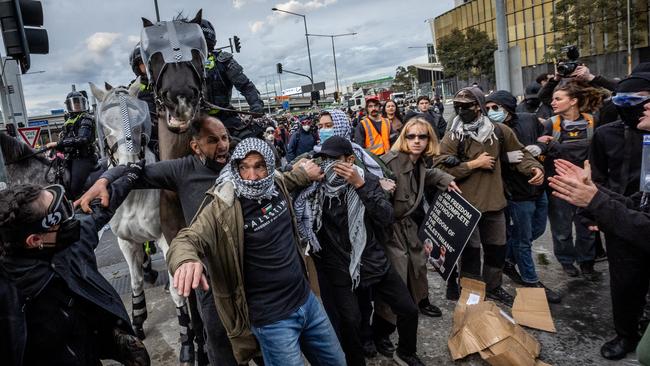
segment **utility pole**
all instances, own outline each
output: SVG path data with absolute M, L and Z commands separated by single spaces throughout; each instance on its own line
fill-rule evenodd
M 632 73 L 632 57 L 631 36 L 631 28 L 630 7 L 630 0 L 627 0 L 627 57 L 628 75 Z
M 158 0 L 154 0 L 155 9 L 157 22 L 160 22 L 160 17 L 159 13 Z
M 496 27 L 497 49 L 495 53 L 496 81 L 497 90 L 511 90 L 510 81 L 510 77 L 507 34 L 505 8 L 505 0 L 495 0 L 496 10 Z

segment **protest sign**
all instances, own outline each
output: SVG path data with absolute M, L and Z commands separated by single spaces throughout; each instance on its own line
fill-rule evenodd
M 433 199 L 424 222 L 419 231 L 419 236 L 425 245 L 432 245 L 433 249 L 429 261 L 440 274 L 447 281 L 481 216 L 480 212 L 470 204 L 459 194 L 455 192 L 438 192 Z

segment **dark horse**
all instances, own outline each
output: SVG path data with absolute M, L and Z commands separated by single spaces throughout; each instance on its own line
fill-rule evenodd
M 54 160 L 47 159 L 43 153 L 46 151 L 36 151 L 26 144 L 2 132 L 0 134 L 0 143 L 7 170 L 8 180 L 8 184 L 13 185 L 27 183 L 46 185 L 55 183 L 65 185 L 64 183 L 69 181 L 69 172 L 65 167 L 62 159 Z

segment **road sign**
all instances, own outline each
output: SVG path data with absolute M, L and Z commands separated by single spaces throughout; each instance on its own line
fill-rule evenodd
M 19 134 L 19 135 L 23 140 L 24 142 L 33 148 L 36 144 L 40 135 L 40 132 L 41 128 L 39 127 L 26 127 L 22 128 L 18 128 Z
M 296 87 L 292 88 L 284 89 L 282 92 L 282 94 L 286 96 L 300 94 L 302 93 L 302 91 L 301 87 Z
M 289 101 L 283 101 L 282 103 L 282 107 L 284 110 L 288 110 L 290 108 L 290 104 Z
M 48 126 L 49 123 L 48 120 L 36 120 L 32 121 L 28 121 L 28 126 L 31 127 L 35 127 Z
M 314 90 L 317 91 L 325 90 L 326 89 L 325 84 L 325 82 L 317 82 L 319 83 L 314 83 Z M 306 85 L 301 86 L 302 93 L 308 93 L 312 91 L 312 85 L 310 84 Z

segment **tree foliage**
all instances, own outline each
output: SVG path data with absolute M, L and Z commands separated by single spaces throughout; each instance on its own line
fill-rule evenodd
M 495 41 L 489 38 L 487 33 L 474 28 L 468 28 L 465 32 L 455 29 L 448 35 L 440 39 L 438 49 L 437 47 L 438 58 L 444 69 L 445 76 L 450 77 L 456 76 L 461 79 L 468 80 L 480 76 L 484 76 L 493 81 L 495 77 L 494 62 L 494 52 L 497 47 Z
M 417 69 L 413 66 L 408 66 L 406 69 L 402 66 L 397 66 L 396 72 L 391 89 L 396 92 L 407 92 L 413 90 L 414 82 L 417 78 Z
M 627 0 L 600 0 L 588 1 L 560 0 L 555 3 L 555 7 L 552 17 L 552 30 L 556 36 L 555 41 L 545 55 L 546 61 L 551 61 L 561 55 L 561 48 L 568 45 L 577 45 L 582 54 L 596 54 L 600 49 L 609 52 L 627 49 L 627 14 L 626 10 Z M 641 40 L 641 35 L 647 27 L 647 14 L 648 0 L 630 0 L 630 21 L 632 47 Z

